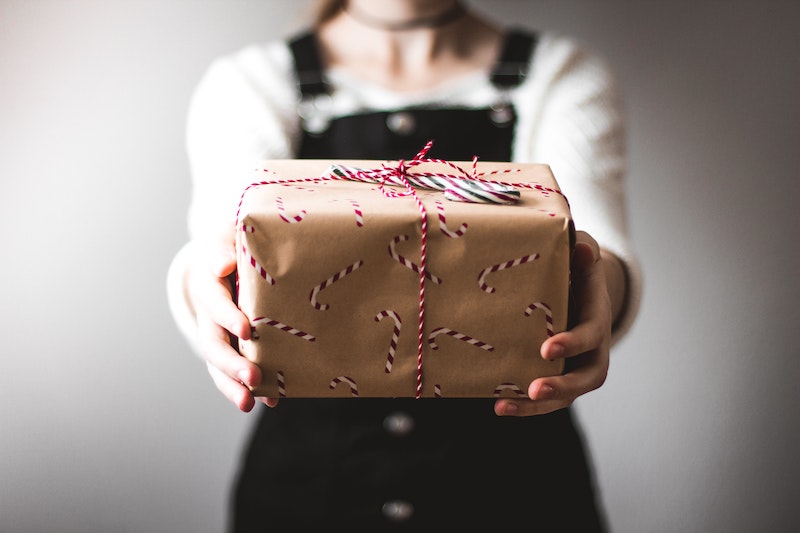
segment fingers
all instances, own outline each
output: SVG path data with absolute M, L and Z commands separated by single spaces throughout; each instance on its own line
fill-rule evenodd
M 571 404 L 556 400 L 550 401 L 539 401 L 508 399 L 503 399 L 497 400 L 494 407 L 495 413 L 499 416 L 510 416 L 523 417 L 547 414 L 567 407 Z
M 251 390 L 259 386 L 262 378 L 258 366 L 240 355 L 232 344 L 232 337 L 246 340 L 251 338 L 251 328 L 248 317 L 234 304 L 232 283 L 228 278 L 237 270 L 232 233 L 207 240 L 189 273 L 187 285 L 197 321 L 199 342 L 203 356 L 206 360 L 209 373 L 220 392 L 240 409 L 245 412 L 252 410 L 256 400 Z
M 212 322 L 220 326 L 238 338 L 248 340 L 251 336 L 251 328 L 248 317 L 233 303 L 230 284 L 226 279 L 210 276 L 197 278 L 195 292 L 198 310 L 198 315 L 203 314 Z
M 218 389 L 223 395 L 243 412 L 250 412 L 253 408 L 255 404 L 255 399 L 250 390 L 239 382 L 232 379 L 210 363 L 207 363 L 209 373 Z
M 591 235 L 584 231 L 576 231 L 576 252 L 577 254 L 579 249 L 588 247 L 595 261 L 600 259 L 600 247 L 596 240 Z
M 557 376 L 539 378 L 531 383 L 528 390 L 529 399 L 520 399 L 506 398 L 498 400 L 495 405 L 495 413 L 502 416 L 529 416 L 545 414 L 568 407 L 579 397 L 602 386 L 606 379 L 608 372 L 608 358 L 596 351 L 579 356 L 580 364 L 574 367 L 570 372 Z
M 231 345 L 228 332 L 207 315 L 200 313 L 198 317 L 198 325 L 201 338 L 201 344 L 208 368 L 216 386 L 225 396 L 241 410 L 247 412 L 252 409 L 254 401 L 251 389 L 260 385 L 261 379 L 260 369 L 253 363 L 239 354 Z
M 564 402 L 565 406 L 570 404 L 578 397 L 594 390 L 603 385 L 608 375 L 609 361 L 607 350 L 600 348 L 575 357 L 571 360 L 570 370 L 564 374 L 540 378 L 533 381 L 528 388 L 529 397 L 536 401 L 557 401 Z
M 203 354 L 207 362 L 225 374 L 249 387 L 256 387 L 260 385 L 261 377 L 259 367 L 242 356 L 232 347 L 228 333 L 212 319 L 202 315 L 198 315 L 198 323 L 204 349 Z
M 204 254 L 205 260 L 211 271 L 216 277 L 223 278 L 227 277 L 235 271 L 237 265 L 234 244 L 233 240 L 228 241 L 221 238 L 210 241 L 206 245 Z
M 262 401 L 265 405 L 272 408 L 277 406 L 278 402 L 278 398 L 263 397 L 259 397 L 258 400 Z
M 609 344 L 612 318 L 611 307 L 599 245 L 591 236 L 584 232 L 578 232 L 572 266 L 572 289 L 576 306 L 576 325 L 569 330 L 557 334 L 547 339 L 542 345 L 540 351 L 542 357 L 547 360 L 565 359 L 567 371 L 561 375 L 540 378 L 533 381 L 528 388 L 528 399 L 502 398 L 495 403 L 495 413 L 504 416 L 529 416 L 547 413 L 570 406 L 579 397 L 602 386 L 607 377 L 609 364 Z
M 600 251 L 593 239 L 584 233 L 583 241 L 576 244 L 572 275 L 572 291 L 576 306 L 576 325 L 569 330 L 557 334 L 547 339 L 542 345 L 540 351 L 542 357 L 548 360 L 573 357 L 602 346 L 610 337 L 612 318 L 611 305 L 606 283 L 605 272 L 602 264 Z
M 221 326 L 235 336 L 246 340 L 250 338 L 251 332 L 249 321 L 246 317 L 233 302 L 231 282 L 227 278 L 236 270 L 236 260 L 232 250 L 232 245 L 228 246 L 218 245 L 212 245 L 203 253 L 201 261 L 190 271 L 189 284 L 192 301 L 199 316 L 202 312 L 209 317 L 211 321 Z

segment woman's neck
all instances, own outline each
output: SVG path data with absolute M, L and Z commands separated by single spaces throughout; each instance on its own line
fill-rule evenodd
M 476 71 L 488 69 L 494 62 L 500 43 L 501 31 L 468 11 L 445 23 L 402 29 L 387 28 L 374 24 L 369 24 L 353 15 L 355 9 L 369 10 L 369 14 L 380 13 L 380 20 L 399 23 L 433 17 L 452 9 L 455 3 L 442 0 L 350 0 L 347 8 L 321 26 L 318 31 L 324 59 L 329 67 L 342 69 L 366 81 L 388 87 L 394 90 L 412 92 L 431 88 L 455 77 Z
M 417 29 L 436 28 L 449 25 L 465 15 L 466 11 L 460 0 L 438 1 L 406 1 L 382 0 L 367 2 L 360 0 L 351 0 L 345 4 L 345 10 L 349 16 L 359 23 L 383 31 L 408 31 Z

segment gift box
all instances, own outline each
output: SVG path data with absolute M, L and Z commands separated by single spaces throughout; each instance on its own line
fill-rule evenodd
M 562 373 L 563 361 L 545 362 L 538 353 L 543 340 L 567 327 L 569 300 L 569 269 L 574 233 L 569 207 L 548 165 L 486 162 L 445 162 L 418 158 L 409 162 L 305 160 L 276 160 L 264 162 L 257 181 L 243 192 L 236 219 L 237 303 L 251 322 L 252 339 L 239 342 L 240 353 L 261 367 L 263 384 L 252 391 L 257 395 L 275 397 L 527 397 L 528 384 L 538 377 Z M 487 196 L 501 203 L 482 203 Z M 461 192 L 452 183 L 467 185 Z

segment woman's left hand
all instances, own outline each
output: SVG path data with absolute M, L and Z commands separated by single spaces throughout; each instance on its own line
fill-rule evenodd
M 502 416 L 529 416 L 547 413 L 570 406 L 580 396 L 598 388 L 604 383 L 608 372 L 611 329 L 613 316 L 605 270 L 599 245 L 587 232 L 578 231 L 572 264 L 572 289 L 576 305 L 577 321 L 574 327 L 549 338 L 541 345 L 540 356 L 547 360 L 565 359 L 565 373 L 555 376 L 539 378 L 530 383 L 528 390 L 529 399 L 523 400 L 504 398 L 495 401 L 495 413 Z

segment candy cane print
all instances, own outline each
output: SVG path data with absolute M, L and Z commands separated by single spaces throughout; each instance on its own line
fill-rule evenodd
M 444 207 L 441 201 L 437 200 L 435 202 L 438 211 L 438 215 L 440 223 L 440 228 L 442 232 L 447 236 L 452 238 L 456 238 L 460 237 L 464 234 L 468 227 L 467 223 L 462 223 L 459 229 L 455 231 L 448 229 L 446 223 L 446 219 L 444 211 Z
M 402 323 L 401 319 L 394 311 L 388 310 L 383 310 L 376 314 L 375 319 L 376 322 L 380 322 L 383 318 L 390 317 L 394 320 L 394 326 L 392 336 L 388 350 L 387 359 L 385 367 L 385 373 L 390 373 L 392 369 L 393 363 L 397 348 L 400 330 Z
M 338 384 L 342 382 L 347 383 L 350 387 L 351 394 L 354 398 L 359 396 L 357 384 L 350 378 L 346 376 L 340 376 L 335 378 L 330 382 L 329 387 L 331 390 L 335 389 Z
M 279 213 L 281 219 L 288 223 L 297 223 L 301 222 L 307 213 L 305 210 L 300 211 L 300 214 L 292 216 L 288 215 L 285 210 L 282 197 L 276 197 L 276 202 Z
M 486 343 L 445 327 L 441 327 L 433 330 L 428 337 L 428 341 L 432 350 L 437 350 L 438 346 L 435 341 L 436 337 L 442 334 L 450 336 L 467 343 L 478 347 L 488 351 L 493 351 L 494 347 Z
M 317 309 L 322 310 L 327 310 L 330 306 L 327 304 L 321 304 L 317 302 L 317 299 L 319 292 L 357 269 L 364 264 L 362 260 L 358 260 L 344 269 L 314 287 L 309 296 L 310 303 Z
M 254 233 L 255 229 L 253 226 L 250 226 L 243 223 L 240 228 L 242 232 L 249 233 Z
M 251 329 L 253 333 L 252 337 L 255 341 L 259 338 L 256 334 L 255 329 L 257 325 L 265 324 L 310 342 L 313 342 L 317 339 L 312 335 L 282 323 L 266 317 L 258 317 L 253 320 L 251 324 Z
M 513 267 L 538 259 L 540 254 L 535 253 L 528 255 L 507 262 L 498 264 L 488 267 L 481 271 L 478 277 L 478 283 L 481 289 L 488 293 L 495 293 L 495 288 L 488 286 L 485 281 L 488 274 Z
M 389 245 L 389 252 L 392 258 L 418 274 L 420 270 L 419 266 L 408 260 L 397 252 L 396 247 L 398 243 L 409 239 L 409 235 L 398 235 L 393 238 Z M 426 269 L 426 278 L 437 284 L 441 284 L 442 280 L 428 271 Z
M 286 397 L 285 380 L 284 372 L 278 369 L 277 373 L 277 381 L 279 397 Z
M 499 397 L 503 390 L 510 390 L 514 392 L 517 396 L 528 397 L 518 386 L 513 383 L 502 383 L 496 387 L 493 394 L 494 397 Z
M 363 218 L 363 213 L 361 209 L 360 205 L 358 201 L 353 199 L 337 199 L 339 198 L 331 200 L 332 202 L 345 201 L 349 202 L 353 208 L 354 214 L 355 214 L 356 224 L 359 227 L 363 227 L 364 223 Z
M 269 274 L 263 266 L 262 266 L 256 261 L 255 257 L 250 254 L 246 247 L 242 243 L 242 252 L 248 260 L 250 264 L 259 274 L 263 278 L 271 285 L 275 285 L 275 280 Z
M 525 316 L 530 316 L 534 309 L 539 309 L 543 311 L 545 315 L 546 321 L 546 329 L 548 337 L 552 337 L 554 333 L 553 321 L 551 308 L 546 303 L 542 302 L 534 302 L 525 309 Z

